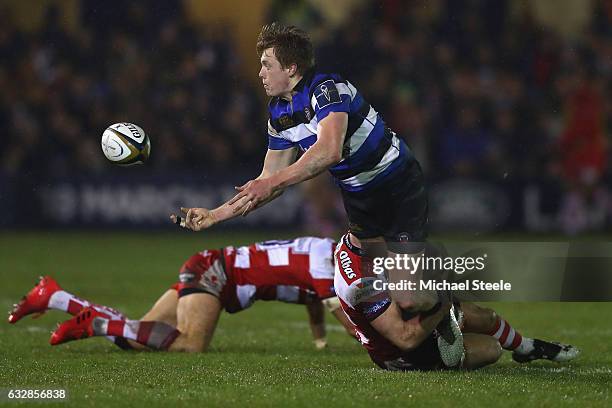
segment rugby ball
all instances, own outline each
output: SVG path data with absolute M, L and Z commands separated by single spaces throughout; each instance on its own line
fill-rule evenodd
M 151 148 L 149 139 L 142 128 L 132 123 L 123 122 L 110 125 L 103 133 L 101 141 L 102 150 L 106 158 L 113 163 L 122 166 L 127 166 L 144 163 L 149 157 Z

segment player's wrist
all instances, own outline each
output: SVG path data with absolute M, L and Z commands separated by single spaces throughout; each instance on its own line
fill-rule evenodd
M 280 190 L 282 190 L 281 185 L 283 181 L 281 172 L 276 173 L 268 178 L 268 182 L 270 183 L 270 187 L 273 194 L 274 193 Z
M 219 221 L 219 217 L 218 210 L 220 209 L 214 209 L 209 211 L 209 216 L 210 224 L 211 226 L 217 224 Z

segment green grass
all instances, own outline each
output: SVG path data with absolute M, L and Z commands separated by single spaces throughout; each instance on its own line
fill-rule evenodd
M 612 312 L 612 303 L 499 303 L 492 306 L 524 334 L 573 343 L 583 349 L 583 355 L 572 364 L 562 365 L 546 362 L 518 365 L 512 362 L 508 353 L 494 366 L 475 372 L 393 373 L 376 369 L 363 349 L 332 323 L 328 338 L 330 347 L 319 353 L 311 344 L 304 307 L 271 302 L 260 302 L 247 311 L 234 315 L 223 314 L 209 353 L 199 355 L 123 352 L 102 338 L 73 342 L 53 348 L 47 342 L 55 323 L 67 319 L 67 315 L 53 311 L 37 320 L 25 319 L 14 326 L 0 322 L 0 388 L 65 388 L 70 400 L 43 406 L 229 406 L 347 406 L 454 406 L 458 405 L 493 406 L 556 406 L 561 405 L 610 406 L 610 386 L 612 379 L 611 327 L 607 318 Z M 193 234 L 177 232 L 172 234 L 54 233 L 0 233 L 0 307 L 6 310 L 30 288 L 39 274 L 51 274 L 68 290 L 82 297 L 117 308 L 131 316 L 140 316 L 164 290 L 177 279 L 177 271 L 184 259 L 197 250 L 261 239 L 283 238 L 274 234 Z

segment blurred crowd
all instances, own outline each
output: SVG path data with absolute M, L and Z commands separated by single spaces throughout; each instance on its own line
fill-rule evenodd
M 392 1 L 366 2 L 320 46 L 318 63 L 325 68 L 342 72 L 357 85 L 376 108 L 383 113 L 388 123 L 411 144 L 432 177 L 441 178 L 461 176 L 497 181 L 509 178 L 524 180 L 548 178 L 571 184 L 591 185 L 609 177 L 609 140 L 612 128 L 612 2 L 598 2 L 587 30 L 575 39 L 564 38 L 538 24 L 527 8 L 519 15 L 510 15 L 510 1 L 442 1 L 437 9 L 428 8 L 425 1 Z
M 611 182 L 609 141 L 612 129 L 612 0 L 595 1 L 591 19 L 581 33 L 568 37 L 539 23 L 528 7 L 512 13 L 510 0 L 347 1 L 346 17 L 331 25 L 314 1 L 271 1 L 267 20 L 298 24 L 312 34 L 317 50 L 317 63 L 321 69 L 339 72 L 356 85 L 395 131 L 407 139 L 432 181 L 460 177 L 487 181 L 519 183 L 543 179 L 588 200 L 598 197 L 600 187 Z M 6 13 L 0 12 L 0 116 L 3 142 L 0 146 L 0 170 L 3 174 L 40 176 L 104 171 L 105 167 L 99 145 L 100 134 L 111 122 L 128 121 L 142 125 L 155 138 L 151 165 L 158 169 L 257 171 L 265 151 L 266 107 L 262 94 L 237 54 L 231 28 L 220 24 L 213 27 L 191 24 L 180 1 L 115 2 L 113 7 L 103 7 L 97 0 L 80 0 L 80 29 L 71 32 L 62 26 L 60 9 L 49 7 L 40 30 L 25 33 L 16 26 Z
M 533 8 L 525 4 L 518 10 L 511 0 L 359 1 L 352 13 L 332 30 L 322 31 L 323 8 L 308 7 L 309 1 L 299 1 L 302 10 L 295 14 L 296 6 L 275 0 L 269 20 L 290 20 L 314 33 L 319 46 L 317 63 L 322 69 L 340 72 L 356 85 L 396 132 L 402 135 L 416 153 L 433 185 L 444 180 L 461 178 L 492 182 L 522 193 L 527 185 L 534 183 L 545 185 L 548 197 L 539 204 L 557 209 L 559 227 L 569 234 L 598 226 L 612 211 L 612 200 L 607 186 L 612 186 L 610 137 L 612 133 L 612 0 L 585 2 L 584 7 L 594 4 L 590 19 L 582 30 L 569 36 L 548 27 L 536 19 Z
M 592 183 L 607 176 L 609 152 L 607 144 L 612 124 L 612 9 L 609 2 L 599 2 L 586 33 L 571 41 L 539 25 L 529 13 L 511 16 L 508 1 L 447 1 L 435 10 L 424 7 L 425 1 L 363 2 L 340 27 L 321 29 L 326 25 L 309 2 L 272 2 L 269 19 L 289 20 L 289 12 L 315 34 L 319 67 L 340 72 L 357 85 L 369 101 L 383 114 L 390 126 L 406 138 L 432 177 L 462 176 L 498 180 L 508 178 L 527 179 L 547 177 L 573 183 Z M 17 173 L 38 168 L 43 174 L 80 170 L 95 171 L 101 167 L 98 140 L 103 129 L 114 121 L 130 121 L 144 125 L 155 137 L 154 165 L 160 168 L 203 168 L 254 167 L 260 162 L 265 146 L 265 103 L 243 75 L 228 27 L 197 27 L 189 23 L 179 2 L 117 2 L 114 7 L 100 7 L 95 0 L 81 1 L 81 29 L 70 33 L 60 23 L 59 9 L 49 7 L 40 30 L 28 34 L 16 28 L 6 13 L 0 13 L 0 55 L 4 62 L 0 70 L 0 116 L 5 142 L 0 146 L 1 166 L 5 172 Z
M 196 27 L 188 22 L 180 3 L 155 0 L 144 2 L 114 2 L 110 8 L 94 0 L 82 0 L 81 5 L 81 27 L 72 33 L 63 27 L 59 9 L 52 7 L 47 10 L 43 25 L 37 32 L 27 33 L 18 29 L 9 18 L 9 13 L 0 13 L 0 57 L 3 63 L 0 69 L 0 119 L 4 142 L 0 145 L 1 169 L 8 174 L 62 175 L 108 169 L 100 152 L 100 138 L 104 129 L 114 122 L 127 121 L 142 125 L 154 141 L 151 164 L 158 169 L 224 169 L 259 164 L 267 142 L 265 134 L 265 108 L 249 81 L 242 80 L 239 63 L 228 27 Z

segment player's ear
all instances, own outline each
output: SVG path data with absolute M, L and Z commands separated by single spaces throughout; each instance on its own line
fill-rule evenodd
M 292 77 L 297 73 L 297 64 L 294 63 L 289 65 L 288 70 L 289 76 Z

